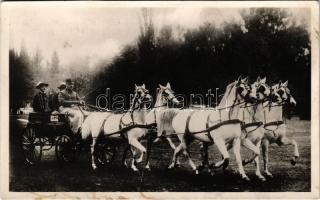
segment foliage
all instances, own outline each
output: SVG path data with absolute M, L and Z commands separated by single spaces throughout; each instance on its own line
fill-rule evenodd
M 158 83 L 164 84 L 168 81 L 172 82 L 172 86 L 179 94 L 204 93 L 209 89 L 219 88 L 223 90 L 227 83 L 233 80 L 240 75 L 248 75 L 253 81 L 258 76 L 267 76 L 269 83 L 273 84 L 281 80 L 289 80 L 289 85 L 298 103 L 296 111 L 304 118 L 310 118 L 310 91 L 310 78 L 311 74 L 310 65 L 310 44 L 309 33 L 303 24 L 297 25 L 294 18 L 282 9 L 273 9 L 257 8 L 242 12 L 243 23 L 229 22 L 219 27 L 210 22 L 205 22 L 196 29 L 189 29 L 179 38 L 173 36 L 172 26 L 164 26 L 156 35 L 154 25 L 150 16 L 144 18 L 144 26 L 136 43 L 127 45 L 111 64 L 102 66 L 105 70 L 95 78 L 95 82 L 103 82 L 100 92 L 108 87 L 117 92 L 132 92 L 134 83 L 146 83 L 148 88 L 156 88 Z M 153 95 L 156 91 L 151 91 Z

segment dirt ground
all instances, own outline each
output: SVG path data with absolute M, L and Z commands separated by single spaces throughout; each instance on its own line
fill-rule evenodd
M 180 168 L 169 170 L 167 168 L 171 160 L 172 151 L 167 143 L 163 142 L 159 142 L 153 146 L 151 158 L 151 172 L 143 171 L 135 173 L 121 165 L 120 160 L 123 150 L 122 146 L 118 150 L 116 158 L 110 167 L 96 171 L 91 170 L 89 152 L 83 152 L 81 157 L 74 163 L 70 165 L 60 165 L 56 160 L 54 154 L 54 149 L 45 153 L 44 157 L 40 164 L 35 166 L 29 166 L 24 163 L 23 157 L 19 145 L 19 139 L 23 126 L 17 122 L 16 116 L 10 116 L 10 191 L 31 191 L 35 192 L 46 191 L 83 191 L 112 192 L 116 191 L 129 192 L 143 191 L 146 192 L 156 191 L 185 192 L 234 192 L 244 191 L 249 192 L 270 192 L 285 191 L 306 192 L 310 191 L 311 184 L 310 133 L 310 121 L 292 120 L 287 120 L 287 135 L 296 139 L 299 145 L 300 157 L 296 166 L 291 166 L 290 159 L 293 153 L 293 147 L 289 146 L 278 146 L 274 144 L 270 146 L 270 170 L 274 177 L 262 182 L 255 178 L 255 167 L 253 163 L 245 166 L 246 173 L 251 178 L 251 182 L 243 182 L 235 172 L 236 168 L 234 157 L 231 150 L 231 161 L 228 169 L 228 173 L 223 173 L 221 169 L 215 170 L 213 176 L 209 175 L 205 170 L 200 175 L 195 175 L 184 158 L 179 158 L 182 164 Z M 199 145 L 194 141 L 191 150 L 191 155 L 196 164 L 200 164 L 200 160 Z M 215 147 L 210 147 L 209 151 L 210 157 L 210 161 L 217 161 L 221 158 Z M 249 151 L 242 148 L 242 157 L 245 158 L 252 154 Z M 261 171 L 262 169 L 262 158 L 261 160 Z

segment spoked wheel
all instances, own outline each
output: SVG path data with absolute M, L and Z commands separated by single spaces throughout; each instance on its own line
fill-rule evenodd
M 96 163 L 98 167 L 103 167 L 111 165 L 115 157 L 116 150 L 114 145 L 111 145 L 107 143 L 98 143 L 100 144 L 96 144 L 95 152 L 94 156 L 95 160 L 95 164 Z
M 75 152 L 74 145 L 70 137 L 66 135 L 62 135 L 60 136 L 59 136 L 56 142 L 55 151 L 56 149 L 56 157 L 59 162 L 66 163 L 70 163 L 74 161 L 75 159 Z
M 36 137 L 36 133 L 35 128 L 31 127 L 26 127 L 23 132 L 22 135 L 22 142 L 21 140 L 22 149 L 25 159 L 26 163 L 32 165 L 36 164 L 37 163 L 41 160 L 42 154 L 42 146 L 43 146 L 40 139 Z

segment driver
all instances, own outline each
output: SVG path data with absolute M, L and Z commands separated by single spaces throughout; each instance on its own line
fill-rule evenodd
M 71 79 L 66 79 L 65 84 L 66 82 L 66 88 L 60 92 L 58 96 L 59 105 L 59 112 L 65 114 L 67 114 L 69 122 L 70 127 L 73 133 L 78 133 L 82 124 L 84 119 L 84 115 L 82 109 L 81 111 L 79 105 L 83 105 L 84 101 L 81 100 L 78 95 L 74 90 L 74 85 Z
M 49 103 L 49 99 L 47 93 L 47 87 L 50 85 L 44 82 L 41 81 L 37 83 L 36 88 L 40 91 L 34 96 L 33 103 L 33 108 L 35 112 L 47 113 L 50 112 Z

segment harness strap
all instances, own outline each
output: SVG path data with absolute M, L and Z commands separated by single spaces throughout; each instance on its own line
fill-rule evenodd
M 272 132 L 275 138 L 276 136 L 277 138 L 277 135 L 275 131 L 276 130 L 278 129 L 280 125 L 281 125 L 285 123 L 282 121 L 273 121 L 275 122 L 270 122 L 265 124 L 264 127 L 265 129 Z M 273 130 L 266 128 L 270 126 L 276 126 L 278 127 L 274 130 Z
M 264 122 L 253 122 L 251 123 L 246 123 L 241 126 L 242 129 L 245 129 L 249 127 L 255 126 L 259 127 L 264 124 L 262 123 Z
M 241 125 L 241 129 L 244 130 L 245 130 L 247 134 L 248 134 L 256 130 L 262 125 L 263 125 L 263 122 L 254 122 L 250 123 L 244 123 Z M 248 132 L 249 131 L 246 131 L 246 128 L 250 127 L 254 127 L 255 126 L 256 128 Z
M 189 127 L 190 122 L 192 115 L 196 112 L 194 111 L 193 110 L 187 118 L 186 123 L 185 133 L 189 134 L 190 132 L 191 134 Z
M 135 124 L 133 118 L 132 114 L 130 112 L 130 116 L 132 121 L 130 123 L 126 124 L 123 122 L 123 120 L 124 116 L 128 113 L 124 113 L 121 117 L 120 119 L 119 128 L 121 131 L 122 125 L 125 127 L 131 126 Z
M 284 124 L 284 122 L 282 121 L 275 121 L 273 122 L 269 122 L 264 125 L 264 128 L 270 126 L 278 126 Z
M 107 118 L 108 120 L 111 115 L 108 115 L 104 120 L 100 129 L 100 134 L 102 134 L 103 136 L 104 132 L 104 127 L 107 120 Z
M 205 132 L 209 132 L 222 126 L 229 124 L 235 124 L 240 123 L 242 122 L 238 119 L 233 119 L 229 120 L 223 121 L 219 123 L 204 130 L 195 132 L 189 132 L 192 134 L 199 134 Z
M 154 128 L 154 126 L 155 124 L 146 125 L 144 124 L 134 124 L 136 125 L 128 126 L 123 128 L 118 131 L 111 133 L 106 134 L 106 136 L 109 136 L 117 134 L 121 134 L 131 129 L 136 128 L 143 128 L 147 129 Z
M 209 128 L 210 116 L 212 114 L 209 113 L 207 117 L 206 124 L 206 129 L 209 129 L 210 127 Z M 214 143 L 214 141 L 210 133 L 210 131 L 208 131 L 207 134 L 208 137 L 211 142 Z

